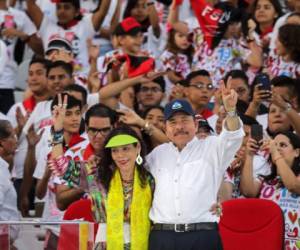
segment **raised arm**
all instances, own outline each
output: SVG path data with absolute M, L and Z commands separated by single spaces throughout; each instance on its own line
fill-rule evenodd
M 225 110 L 227 113 L 227 115 L 225 119 L 225 124 L 228 131 L 234 131 L 239 129 L 241 125 L 239 119 L 239 118 L 236 113 L 236 108 L 238 97 L 236 92 L 232 89 L 231 88 L 231 78 L 229 78 L 227 82 L 227 86 L 226 87 L 223 81 L 221 88 L 222 94 L 222 98 Z
M 161 144 L 169 141 L 168 137 L 166 136 L 164 132 L 157 128 L 153 125 L 147 122 L 143 119 L 137 114 L 133 111 L 129 110 L 119 110 L 117 111 L 121 113 L 124 114 L 120 116 L 120 121 L 121 121 L 129 125 L 136 125 L 142 130 L 143 130 L 150 136 L 159 144 Z
M 263 55 L 262 48 L 259 46 L 257 44 L 253 35 L 255 30 L 256 26 L 255 22 L 251 19 L 249 20 L 248 21 L 248 26 L 249 30 L 248 33 L 248 47 L 251 52 L 247 58 L 246 57 L 246 62 L 251 66 L 257 68 L 259 68 L 263 66 Z
M 100 5 L 96 12 L 93 14 L 92 18 L 92 22 L 95 30 L 98 31 L 100 28 L 108 11 L 110 4 L 110 0 L 102 0 Z
M 149 82 L 158 77 L 161 75 L 162 75 L 162 73 L 158 73 L 152 72 L 153 73 L 149 73 L 145 76 L 139 76 L 131 78 L 127 78 L 127 79 L 112 83 L 111 83 L 100 89 L 99 93 L 100 97 L 100 99 L 105 99 L 113 97 L 119 94 L 124 90 L 135 85 L 142 83 Z
M 23 179 L 20 190 L 20 209 L 23 216 L 27 216 L 28 214 L 29 208 L 29 204 L 28 195 L 32 186 L 33 182 L 33 175 L 36 165 L 36 157 L 35 159 L 36 151 L 36 146 L 37 144 L 40 140 L 43 133 L 43 131 L 39 134 L 35 133 L 34 129 L 33 124 L 29 128 L 27 136 L 28 146 L 27 152 L 24 164 L 24 168 Z
M 154 35 L 158 38 L 160 37 L 161 32 L 159 24 L 159 18 L 155 7 L 155 3 L 154 2 L 150 0 L 147 4 L 149 14 L 149 18 L 151 26 L 152 26 Z
M 248 143 L 247 141 L 246 156 L 245 161 L 243 166 L 241 169 L 241 174 L 240 187 L 241 191 L 245 196 L 250 197 L 256 197 L 258 196 L 260 191 L 261 183 L 254 178 L 253 177 L 253 161 L 254 155 L 260 147 L 258 145 L 255 139 L 249 138 Z
M 44 17 L 44 15 L 42 11 L 41 10 L 38 5 L 37 5 L 35 0 L 28 0 L 26 1 L 27 5 L 27 13 L 35 25 L 36 25 L 37 29 L 39 29 L 41 25 L 42 21 Z
M 300 181 L 299 177 L 295 176 L 295 175 L 291 169 L 282 155 L 280 154 L 278 146 L 274 140 L 270 140 L 269 142 L 269 146 L 273 163 L 276 165 L 278 175 L 280 176 L 282 181 L 284 185 L 290 192 L 295 193 L 299 195 L 300 193 Z

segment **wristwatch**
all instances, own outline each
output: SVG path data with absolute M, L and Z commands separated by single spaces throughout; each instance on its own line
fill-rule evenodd
M 230 117 L 236 117 L 237 115 L 236 109 L 232 109 L 232 110 L 227 111 L 227 116 Z
M 284 112 L 286 113 L 292 110 L 292 105 L 290 103 L 286 102 L 286 106 Z

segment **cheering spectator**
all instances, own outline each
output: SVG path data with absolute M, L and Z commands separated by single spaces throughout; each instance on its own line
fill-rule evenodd
M 17 70 L 17 65 L 13 57 L 16 44 L 18 38 L 29 45 L 37 54 L 42 54 L 41 45 L 41 41 L 37 38 L 36 33 L 37 31 L 34 25 L 27 16 L 24 12 L 8 6 L 6 0 L 0 0 L 0 39 L 6 44 L 7 50 L 7 55 L 6 62 L 4 68 L 0 73 L 0 111 L 6 114 L 10 108 L 14 103 L 14 98 L 13 91 L 15 87 L 16 76 Z M 1 49 L 1 54 L 6 52 Z
M 36 26 L 43 41 L 44 46 L 45 48 L 54 37 L 61 37 L 67 39 L 72 45 L 72 50 L 76 58 L 75 67 L 75 71 L 82 71 L 88 73 L 89 66 L 88 62 L 87 39 L 92 38 L 99 29 L 109 8 L 110 4 L 108 0 L 103 0 L 98 10 L 92 15 L 82 16 L 80 12 L 80 4 L 79 0 L 63 0 L 56 3 L 56 13 L 58 20 L 58 24 L 48 19 L 43 13 L 39 7 L 35 2 L 35 0 L 27 0 L 28 13 Z

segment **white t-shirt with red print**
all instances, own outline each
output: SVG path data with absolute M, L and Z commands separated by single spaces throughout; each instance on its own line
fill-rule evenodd
M 194 63 L 193 67 L 198 70 L 203 68 L 209 72 L 215 86 L 218 86 L 220 81 L 223 79 L 226 73 L 234 69 L 242 69 L 242 64 L 251 52 L 247 47 L 242 45 L 239 40 L 233 39 L 222 39 L 218 46 L 213 50 L 209 48 L 208 44 L 204 41 L 196 52 L 194 58 Z
M 268 182 L 263 182 L 262 187 L 260 193 L 260 198 L 270 200 L 278 204 L 283 212 L 284 217 L 285 235 L 285 241 L 284 245 L 286 250 L 298 250 L 300 247 L 300 195 L 295 193 L 291 193 L 285 186 L 284 188 L 282 182 L 279 177 L 278 177 L 272 181 Z
M 37 32 L 36 28 L 27 15 L 22 11 L 9 7 L 8 10 L 0 10 L 0 34 L 1 34 L 2 30 L 9 28 L 14 28 L 23 32 L 30 36 Z M 14 60 L 14 51 L 17 40 L 17 38 L 9 38 L 1 35 L 0 38 L 6 44 L 7 48 L 7 60 L 4 69 L 0 73 L 0 89 L 14 89 L 16 77 L 17 68 L 17 64 Z
M 67 40 L 72 44 L 72 48 L 75 59 L 75 71 L 81 71 L 79 72 L 89 73 L 88 51 L 87 44 L 87 39 L 92 39 L 96 33 L 92 21 L 92 14 L 88 14 L 83 17 L 78 23 L 72 26 L 67 29 L 65 29 L 49 19 L 47 16 L 44 16 L 42 23 L 40 27 L 39 32 L 43 42 L 44 48 L 47 48 L 48 43 L 53 39 L 59 37 L 63 38 Z
M 174 54 L 176 53 L 170 52 L 172 51 L 165 50 L 162 54 L 160 58 L 161 65 L 159 65 L 162 71 L 166 71 L 170 70 L 176 73 L 176 74 L 184 79 L 191 71 L 191 66 L 188 59 L 187 55 L 180 53 Z M 166 95 L 168 96 L 171 92 L 171 90 L 174 84 L 167 78 L 169 77 L 165 77 L 166 83 Z
M 268 71 L 268 72 L 272 78 L 276 76 L 284 75 L 290 77 L 295 78 L 299 78 L 300 74 L 300 64 L 292 61 L 288 62 L 284 61 L 282 57 L 277 55 L 275 50 L 272 50 L 269 54 L 266 64 Z
M 37 0 L 36 3 L 40 8 L 44 14 L 45 15 L 50 19 L 55 22 L 57 22 L 56 9 L 56 4 L 54 0 Z M 80 0 L 80 12 L 83 14 L 91 13 L 94 9 L 95 10 L 98 5 L 99 0 Z

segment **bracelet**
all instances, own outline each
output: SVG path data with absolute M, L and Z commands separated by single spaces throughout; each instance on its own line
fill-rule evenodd
M 234 109 L 236 108 L 232 109 L 228 111 L 227 112 L 227 116 L 230 117 L 236 117 L 237 115 L 236 109 Z
M 62 144 L 64 139 L 64 131 L 63 129 L 59 131 L 54 131 L 54 130 L 53 126 L 51 130 L 52 137 L 51 142 L 51 146 L 56 146 L 54 145 Z

